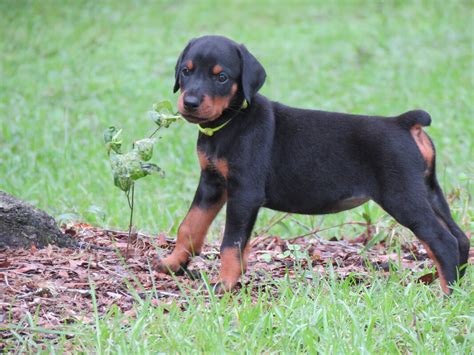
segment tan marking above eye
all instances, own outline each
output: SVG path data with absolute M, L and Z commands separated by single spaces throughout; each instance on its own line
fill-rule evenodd
M 192 60 L 188 60 L 186 63 L 186 67 L 190 70 L 192 70 L 194 67 Z
M 212 70 L 212 73 L 216 75 L 223 71 L 223 70 L 222 66 L 218 65 L 215 65 Z

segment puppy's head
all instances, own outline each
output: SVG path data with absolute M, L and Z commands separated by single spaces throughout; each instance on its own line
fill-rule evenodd
M 250 52 L 244 46 L 224 37 L 218 36 L 205 36 L 190 41 L 178 59 L 175 70 L 175 78 L 174 93 L 180 89 L 180 95 L 178 99 L 178 110 L 187 120 L 193 123 L 202 123 L 217 120 L 226 109 L 235 110 L 239 109 L 244 99 L 250 104 L 253 97 L 263 85 L 266 75 L 264 68 Z

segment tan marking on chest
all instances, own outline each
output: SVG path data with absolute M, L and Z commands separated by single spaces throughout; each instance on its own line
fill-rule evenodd
M 223 176 L 226 180 L 228 177 L 229 169 L 227 160 L 223 159 L 217 159 L 213 162 L 213 166 L 214 166 L 216 171 L 218 171 L 221 176 Z
M 203 152 L 199 150 L 197 152 L 200 166 L 202 171 L 207 169 L 212 170 L 217 172 L 223 177 L 226 179 L 228 178 L 229 170 L 228 161 L 225 159 L 221 159 L 211 158 L 211 159 Z
M 210 162 L 208 158 L 205 154 L 205 153 L 199 150 L 197 152 L 200 166 L 201 168 L 201 170 L 206 170 L 210 164 Z

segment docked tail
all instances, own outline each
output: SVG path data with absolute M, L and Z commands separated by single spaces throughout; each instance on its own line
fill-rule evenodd
M 429 126 L 431 123 L 431 118 L 429 114 L 425 111 L 421 110 L 413 110 L 402 114 L 396 118 L 398 123 L 405 128 L 409 129 L 416 125 L 425 126 Z
M 425 126 L 429 126 L 431 122 L 431 118 L 429 114 L 422 110 L 413 110 L 396 117 L 396 121 L 411 134 L 426 164 L 425 171 L 425 175 L 431 183 L 433 182 L 435 167 L 435 148 L 433 143 L 429 136 L 424 131 L 422 127 Z

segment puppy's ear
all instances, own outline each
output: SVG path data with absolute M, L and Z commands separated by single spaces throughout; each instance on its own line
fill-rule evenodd
M 173 93 L 176 93 L 180 87 L 179 80 L 179 70 L 182 64 L 182 61 L 187 52 L 193 43 L 194 43 L 195 39 L 192 39 L 187 45 L 180 55 L 177 61 L 175 68 L 175 82 L 173 90 Z
M 239 52 L 241 60 L 241 82 L 244 95 L 245 99 L 250 104 L 251 100 L 263 85 L 266 77 L 266 73 L 262 65 L 258 61 L 247 49 L 242 43 L 239 47 Z

